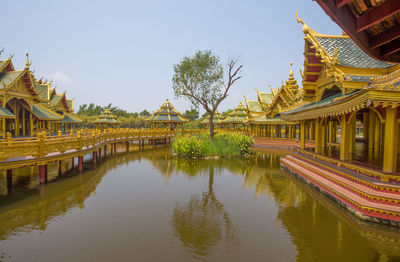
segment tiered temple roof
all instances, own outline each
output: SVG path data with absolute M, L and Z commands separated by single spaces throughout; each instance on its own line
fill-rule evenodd
M 221 122 L 224 124 L 243 124 L 248 118 L 247 111 L 243 104 L 240 102 L 237 108 L 234 109 L 234 111 L 230 112 L 226 118 Z
M 337 92 L 342 91 L 343 95 L 365 87 L 371 79 L 385 75 L 397 69 L 398 66 L 377 60 L 369 56 L 347 35 L 334 36 L 321 34 L 316 32 L 307 25 L 304 21 L 297 17 L 298 22 L 303 25 L 303 31 L 305 35 L 305 49 L 304 53 L 305 67 L 302 73 L 303 81 L 303 99 L 306 101 L 318 101 Z
M 7 59 L 0 61 L 0 136 L 4 136 L 6 132 L 10 132 L 16 136 L 20 135 L 20 130 L 13 127 L 22 123 L 22 135 L 27 135 L 27 131 L 31 135 L 36 132 L 48 129 L 48 131 L 60 131 L 62 127 L 65 132 L 66 126 L 61 124 L 69 124 L 82 122 L 81 120 L 73 115 L 73 100 L 66 98 L 65 94 L 57 94 L 57 93 L 51 82 L 36 79 L 33 71 L 30 70 L 31 63 L 27 53 L 26 65 L 24 69 L 16 71 L 12 62 L 12 56 Z M 21 119 L 15 114 L 21 110 L 25 112 Z M 29 127 L 23 122 L 25 117 L 29 117 Z M 68 125 L 69 129 L 74 125 Z
M 107 108 L 106 108 L 101 115 L 98 116 L 94 122 L 94 123 L 99 124 L 115 124 L 115 125 L 120 123 L 120 122 L 117 118 L 117 117 L 113 115 L 111 111 Z
M 224 118 L 217 109 L 214 114 L 213 121 L 214 124 L 218 125 L 222 124 L 222 121 Z M 209 125 L 209 115 L 207 115 L 200 123 L 204 125 Z
M 188 120 L 181 116 L 181 114 L 176 110 L 174 108 L 171 104 L 167 98 L 164 103 L 160 108 L 160 109 L 155 112 L 149 117 L 145 120 L 150 122 L 157 123 L 182 123 L 188 121 Z

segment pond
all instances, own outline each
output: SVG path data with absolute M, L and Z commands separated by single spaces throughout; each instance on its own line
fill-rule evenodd
M 0 261 L 233 261 L 400 261 L 400 233 L 398 229 L 360 222 L 333 202 L 281 170 L 279 164 L 279 158 L 288 152 L 276 150 L 260 150 L 248 160 L 190 160 L 173 157 L 168 148 L 160 148 L 138 152 L 120 153 L 103 160 L 95 166 L 88 162 L 83 173 L 68 172 L 59 178 L 56 171 L 49 174 L 50 183 L 38 186 L 34 169 L 26 168 L 13 180 L 13 189 L 0 197 Z M 4 186 L 5 176 L 1 175 L 0 184 Z

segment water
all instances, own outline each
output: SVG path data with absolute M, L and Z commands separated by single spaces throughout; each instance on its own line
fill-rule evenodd
M 85 167 L 85 172 L 81 175 L 72 172 L 57 178 L 57 172 L 49 173 L 50 184 L 37 186 L 36 170 L 29 168 L 19 171 L 18 178 L 14 179 L 12 192 L 0 197 L 0 261 L 232 261 L 400 261 L 400 231 L 379 225 L 361 223 L 331 201 L 280 170 L 278 157 L 287 153 L 283 151 L 259 151 L 256 156 L 248 160 L 189 160 L 174 158 L 165 147 L 138 152 L 123 153 L 109 157 L 95 168 L 88 162 Z M 0 179 L 0 186 L 6 184 L 4 174 Z M 66 170 L 71 167 L 66 163 L 62 168 Z

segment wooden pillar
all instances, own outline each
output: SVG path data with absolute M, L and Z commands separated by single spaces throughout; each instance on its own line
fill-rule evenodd
M 98 156 L 100 160 L 101 157 L 101 147 L 99 147 L 98 152 Z
M 92 161 L 95 165 L 97 161 L 97 151 L 93 151 L 92 156 Z
M 104 156 L 108 155 L 107 154 L 107 145 L 104 145 Z
M 34 132 L 33 127 L 33 121 L 32 112 L 29 112 L 29 134 L 32 138 L 33 134 L 33 130 Z
M 374 157 L 377 158 L 380 152 L 380 139 L 381 123 L 379 117 L 375 117 L 374 137 L 374 147 L 373 145 L 374 151 Z
M 306 122 L 302 121 L 300 123 L 300 145 L 301 149 L 305 149 L 305 123 Z
M 315 121 L 315 153 L 320 154 L 321 152 L 321 145 L 322 141 L 321 136 L 321 130 L 320 119 L 317 118 Z
M 398 151 L 397 144 L 398 136 L 397 111 L 397 107 L 394 108 L 390 107 L 386 107 L 386 113 L 385 130 L 384 137 L 385 141 L 384 145 L 383 166 L 383 172 L 396 172 L 397 166 L 397 157 Z
M 22 107 L 21 109 L 22 113 L 22 135 L 25 136 L 26 134 L 25 130 L 26 126 L 25 111 L 26 110 Z
M 19 110 L 18 103 L 15 103 L 14 110 L 15 108 L 14 114 L 15 112 L 15 136 L 19 136 L 20 134 L 20 127 Z
M 73 169 L 75 165 L 75 161 L 74 160 L 76 159 L 72 158 L 71 161 L 71 169 Z
M 310 138 L 311 140 L 315 140 L 315 122 L 317 121 L 312 121 L 310 127 Z
M 368 139 L 369 135 L 369 114 L 368 112 L 364 112 L 363 115 L 363 139 L 366 140 Z
M 351 119 L 349 119 L 350 123 L 350 138 L 349 151 L 351 157 L 355 152 L 356 138 L 356 116 L 355 116 Z
M 78 159 L 78 171 L 81 172 L 82 172 L 83 168 L 83 156 L 79 156 Z
M 326 150 L 327 134 L 327 126 L 326 119 L 322 118 L 324 119 L 321 119 L 321 130 L 320 151 L 321 154 L 325 154 Z
M 47 183 L 47 165 L 39 165 L 39 183 L 42 184 Z
M 341 118 L 341 128 L 342 128 L 341 132 L 340 151 L 340 160 L 347 161 L 345 160 L 349 160 L 349 156 L 350 138 L 351 133 L 350 135 L 351 124 L 346 121 L 346 115 L 342 115 Z

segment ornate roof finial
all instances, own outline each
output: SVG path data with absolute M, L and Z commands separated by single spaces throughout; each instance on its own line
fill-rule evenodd
M 29 60 L 29 53 L 26 53 L 26 58 L 27 56 L 26 63 L 26 68 L 27 68 L 32 64 Z
M 304 33 L 307 33 L 309 28 L 308 27 L 303 20 L 299 18 L 298 13 L 298 8 L 296 11 L 296 19 L 298 23 L 303 25 L 302 29 Z
M 293 74 L 293 69 L 292 68 L 293 62 L 290 62 L 290 74 L 289 74 L 292 78 Z
M 0 57 L 1 55 L 4 51 L 4 49 L 3 47 L 0 51 Z

